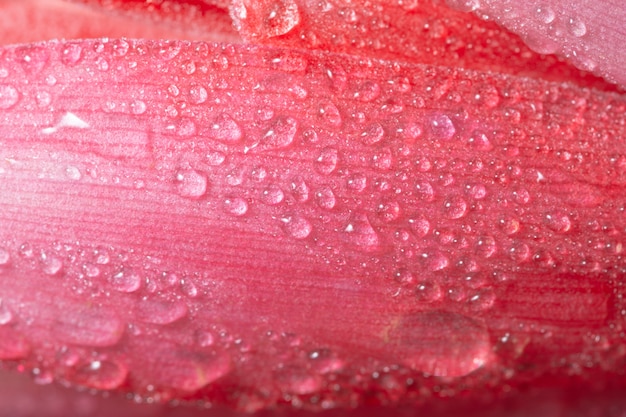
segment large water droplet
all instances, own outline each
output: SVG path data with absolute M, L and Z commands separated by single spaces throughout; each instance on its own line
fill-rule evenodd
M 128 372 L 127 368 L 119 362 L 105 359 L 103 360 L 95 360 L 77 367 L 69 373 L 69 377 L 71 381 L 79 385 L 100 390 L 112 390 L 117 388 L 123 384 L 127 378 Z
M 367 127 L 361 134 L 362 139 L 364 144 L 369 145 L 373 145 L 380 142 L 383 138 L 385 133 L 384 129 L 380 123 L 376 122 Z
M 203 196 L 207 190 L 207 177 L 203 174 L 197 171 L 189 169 L 190 170 L 184 170 L 178 171 L 176 175 L 177 187 L 178 192 L 182 197 L 195 199 Z
M 536 14 L 540 21 L 545 24 L 549 24 L 553 22 L 556 17 L 556 15 L 553 9 L 548 5 L 542 5 L 536 8 Z
M 554 231 L 559 233 L 563 233 L 567 232 L 571 229 L 572 225 L 571 220 L 567 214 L 559 211 L 555 211 L 545 215 L 545 221 L 548 227 Z
M 290 188 L 293 195 L 296 200 L 301 203 L 308 201 L 309 197 L 309 188 L 305 181 L 303 177 L 297 176 L 292 180 Z
M 461 197 L 451 197 L 446 200 L 443 207 L 445 216 L 451 219 L 458 219 L 464 217 L 467 213 L 468 208 L 465 200 Z
M 329 210 L 335 207 L 336 201 L 335 195 L 330 187 L 324 187 L 320 189 L 315 193 L 316 203 L 322 208 Z
M 299 24 L 300 20 L 300 13 L 296 0 L 276 0 L 269 3 L 268 2 L 264 2 L 263 16 L 261 26 L 263 35 L 270 37 L 274 37 L 284 35 L 290 32 L 293 28 Z
M 47 275 L 53 276 L 58 274 L 61 270 L 63 266 L 62 260 L 54 254 L 42 251 L 40 260 L 43 268 L 43 272 Z
M 164 299 L 154 298 L 145 298 L 136 304 L 135 317 L 139 320 L 148 323 L 165 325 L 172 323 L 181 319 L 187 315 L 188 311 L 187 305 L 185 303 L 178 301 L 169 301 Z
M 292 144 L 298 127 L 297 121 L 293 118 L 289 117 L 281 117 L 276 120 L 270 130 L 268 130 L 261 140 L 260 146 L 262 150 L 271 149 L 280 149 L 285 148 Z
M 357 192 L 362 192 L 366 188 L 367 184 L 367 177 L 363 174 L 357 173 L 350 176 L 347 180 L 347 187 L 351 190 Z
M 442 252 L 438 251 L 428 251 L 430 252 L 425 252 L 421 255 L 425 265 L 427 269 L 434 272 L 439 271 L 446 269 L 449 265 L 449 259 Z
M 476 253 L 481 256 L 485 258 L 490 258 L 495 254 L 497 250 L 497 246 L 496 242 L 494 238 L 490 236 L 483 236 L 478 239 L 476 246 Z
M 530 256 L 530 251 L 529 246 L 522 242 L 515 242 L 509 249 L 509 255 L 511 259 L 518 263 L 526 261 Z
M 281 188 L 274 184 L 272 184 L 263 190 L 261 195 L 261 199 L 265 204 L 270 205 L 276 205 L 281 203 L 284 199 L 284 194 Z
M 236 143 L 240 141 L 242 137 L 242 131 L 239 125 L 226 113 L 223 113 L 216 118 L 211 126 L 211 132 L 213 136 L 218 140 L 227 143 Z
M 380 242 L 379 236 L 374 229 L 365 214 L 361 213 L 356 213 L 352 218 L 344 230 L 349 242 L 357 247 L 356 249 L 366 252 L 372 252 L 378 250 Z
M 207 100 L 208 96 L 207 90 L 202 86 L 198 85 L 192 85 L 189 91 L 189 99 L 192 104 L 201 104 L 205 102 Z
M 440 287 L 436 282 L 430 281 L 425 281 L 417 284 L 415 292 L 416 297 L 419 301 L 428 303 L 437 301 L 441 299 L 443 293 Z
M 300 216 L 286 216 L 281 219 L 286 233 L 296 239 L 305 239 L 311 234 L 312 230 L 312 226 L 310 222 L 305 218 Z
M 321 103 L 319 110 L 319 115 L 325 122 L 334 127 L 340 127 L 342 123 L 342 118 L 338 108 L 331 102 Z
M 242 216 L 246 214 L 248 210 L 248 203 L 242 198 L 237 197 L 233 198 L 229 198 L 224 201 L 224 208 L 226 212 L 232 215 L 237 216 Z
M 68 66 L 72 66 L 76 65 L 81 58 L 82 54 L 82 47 L 77 43 L 67 43 L 64 47 L 61 54 L 61 59 L 62 63 Z
M 460 377 L 468 374 L 480 368 L 490 361 L 492 348 L 488 332 L 484 326 L 465 316 L 456 313 L 445 311 L 429 311 L 405 315 L 389 332 L 387 346 L 395 348 L 393 353 L 412 369 L 436 376 L 449 377 Z
M 493 290 L 489 288 L 484 288 L 469 298 L 467 302 L 471 309 L 479 311 L 486 310 L 490 308 L 494 305 L 496 298 L 495 294 Z
M 62 307 L 52 327 L 53 334 L 58 338 L 66 343 L 96 347 L 102 347 L 111 346 L 117 344 L 124 332 L 124 323 L 113 312 L 95 307 L 67 305 Z
M 421 182 L 416 185 L 416 194 L 421 200 L 429 202 L 434 200 L 434 190 L 432 186 L 429 182 Z
M 335 169 L 338 162 L 338 152 L 335 148 L 325 147 L 321 152 L 316 161 L 317 163 L 317 169 L 320 173 L 328 175 L 332 173 Z
M 571 34 L 576 37 L 580 37 L 584 36 L 587 32 L 586 24 L 579 19 L 577 18 L 570 18 L 568 21 L 568 29 Z
M 391 222 L 397 220 L 400 215 L 400 206 L 398 202 L 394 201 L 386 201 L 379 204 L 376 209 L 377 213 L 381 219 L 385 222 Z
M 428 125 L 429 132 L 434 139 L 442 140 L 446 141 L 451 139 L 455 135 L 456 129 L 452 121 L 448 116 L 443 114 L 432 116 Z
M 130 269 L 126 269 L 119 271 L 110 276 L 108 280 L 111 285 L 116 291 L 130 293 L 137 291 L 141 285 L 141 276 L 137 273 Z
M 6 110 L 14 106 L 18 102 L 19 98 L 19 94 L 16 88 L 10 85 L 0 85 L 0 109 Z
M 363 81 L 359 86 L 358 90 L 355 93 L 353 98 L 358 99 L 363 102 L 370 102 L 374 100 L 379 97 L 380 93 L 380 85 L 373 81 Z
M 475 130 L 471 135 L 468 140 L 468 144 L 474 149 L 481 151 L 490 151 L 493 147 L 486 133 L 479 130 Z
M 412 230 L 417 237 L 425 237 L 429 233 L 430 229 L 430 222 L 425 217 L 421 216 L 417 216 L 408 220 Z

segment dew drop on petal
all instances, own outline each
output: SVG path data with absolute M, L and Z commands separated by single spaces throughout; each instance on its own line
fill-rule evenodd
M 317 164 L 317 169 L 320 173 L 328 175 L 332 173 L 335 169 L 337 165 L 338 161 L 338 151 L 334 148 L 328 147 L 323 149 L 316 160 Z
M 187 315 L 188 311 L 187 305 L 185 303 L 178 301 L 171 301 L 163 299 L 146 297 L 136 304 L 135 317 L 139 320 L 148 323 L 165 325 L 172 323 L 181 319 Z
M 347 226 L 345 227 L 344 232 L 348 242 L 357 250 L 365 252 L 372 252 L 378 250 L 380 242 L 380 239 L 377 233 L 369 221 L 366 214 L 360 213 L 356 213 L 351 219 Z
M 307 238 L 311 233 L 313 228 L 310 222 L 306 218 L 299 216 L 286 216 L 281 219 L 285 232 L 292 237 L 299 240 Z
M 18 102 L 19 98 L 19 94 L 17 89 L 10 85 L 0 85 L 0 110 L 4 110 L 9 109 L 14 106 Z
M 271 184 L 266 188 L 262 191 L 261 198 L 262 202 L 268 205 L 276 205 L 281 203 L 284 199 L 284 193 L 281 188 L 274 184 Z
M 226 113 L 221 113 L 223 114 L 219 115 L 211 126 L 211 133 L 216 139 L 225 143 L 236 143 L 240 141 L 242 137 L 242 131 L 239 125 Z
M 202 197 L 207 192 L 207 179 L 205 175 L 194 170 L 181 170 L 176 175 L 177 188 L 178 192 L 182 197 L 194 199 Z
M 137 291 L 141 286 L 141 276 L 137 273 L 130 269 L 125 269 L 115 273 L 110 276 L 108 280 L 111 285 L 115 290 L 120 292 L 131 293 Z
M 69 372 L 69 378 L 73 383 L 87 387 L 102 390 L 112 390 L 117 388 L 125 382 L 128 374 L 127 368 L 119 362 L 110 360 L 93 360 L 91 362 L 77 366 Z
M 241 198 L 238 197 L 234 198 L 229 198 L 224 201 L 224 210 L 228 213 L 237 217 L 242 216 L 246 214 L 248 210 L 248 205 L 246 201 Z

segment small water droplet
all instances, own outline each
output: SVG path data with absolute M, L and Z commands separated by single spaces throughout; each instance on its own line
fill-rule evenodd
M 430 222 L 426 218 L 422 216 L 418 216 L 410 219 L 408 221 L 412 230 L 417 237 L 425 237 L 429 233 L 430 229 Z
M 467 213 L 468 207 L 466 201 L 461 197 L 451 197 L 446 200 L 443 207 L 445 216 L 451 219 L 458 219 L 464 217 Z
M 485 258 L 490 258 L 495 254 L 497 250 L 497 246 L 496 241 L 493 237 L 489 236 L 481 236 L 476 243 L 476 249 L 477 255 L 481 256 Z
M 310 395 L 320 390 L 322 386 L 322 380 L 318 374 L 312 374 L 308 371 L 294 366 L 287 366 L 278 371 L 275 376 L 275 379 L 280 389 L 284 392 L 299 395 Z
M 262 150 L 273 149 L 282 149 L 287 147 L 292 144 L 298 127 L 297 121 L 293 118 L 289 117 L 280 117 L 275 121 L 270 129 L 266 133 L 261 140 L 260 147 Z
M 73 166 L 68 166 L 65 171 L 66 175 L 69 179 L 77 181 L 81 179 L 82 177 L 81 173 L 77 167 Z
M 85 275 L 90 278 L 95 278 L 99 276 L 100 274 L 100 269 L 97 265 L 90 263 L 85 263 L 82 268 Z
M 272 184 L 266 188 L 262 192 L 261 199 L 265 204 L 270 205 L 276 205 L 281 203 L 284 199 L 284 194 L 281 188 L 274 184 Z
M 0 299 L 0 326 L 6 325 L 6 324 L 10 323 L 13 319 L 13 314 L 11 311 L 6 305 L 3 300 Z
M 330 102 L 325 102 L 320 105 L 319 112 L 320 117 L 327 123 L 332 126 L 337 128 L 341 126 L 342 122 L 342 118 L 338 108 L 337 109 L 336 105 Z
M 390 222 L 394 221 L 398 219 L 400 215 L 400 206 L 398 202 L 394 201 L 386 201 L 381 203 L 377 206 L 376 211 L 380 218 L 385 222 Z
M 96 263 L 100 265 L 107 265 L 110 261 L 110 254 L 108 249 L 104 247 L 99 247 L 94 251 L 95 259 Z
M 192 85 L 189 91 L 189 99 L 192 104 L 201 104 L 205 102 L 208 98 L 208 94 L 207 90 L 203 87 L 199 85 Z
M 139 100 L 135 100 L 130 103 L 130 108 L 132 113 L 136 115 L 140 115 L 146 112 L 146 105 L 143 101 Z
M 81 58 L 82 54 L 82 47 L 77 43 L 67 43 L 64 47 L 61 54 L 61 59 L 62 63 L 68 66 L 72 66 L 76 65 Z
M 385 133 L 384 129 L 380 123 L 376 122 L 368 126 L 361 134 L 362 140 L 364 144 L 369 145 L 373 145 L 380 142 L 383 138 Z
M 60 258 L 53 254 L 42 251 L 40 259 L 43 268 L 43 272 L 47 275 L 53 276 L 58 274 L 61 270 L 63 266 L 63 262 Z
M 393 276 L 395 281 L 400 284 L 407 285 L 405 284 L 410 284 L 414 282 L 415 278 L 414 274 L 410 271 L 406 269 L 399 269 L 394 272 Z
M 118 343 L 122 336 L 125 328 L 124 324 L 114 312 L 99 308 L 91 305 L 88 303 L 84 305 L 66 304 L 60 304 L 61 311 L 57 314 L 56 319 L 52 325 L 52 331 L 58 339 L 66 343 L 94 347 L 103 347 L 112 346 Z
M 236 143 L 240 141 L 242 137 L 242 131 L 239 125 L 226 113 L 223 113 L 217 117 L 211 127 L 212 131 L 211 132 L 216 139 L 225 143 Z
M 468 304 L 471 309 L 477 311 L 481 311 L 486 310 L 490 308 L 494 305 L 496 298 L 495 294 L 493 290 L 489 288 L 485 288 L 480 290 L 475 294 L 468 299 Z
M 4 266 L 9 264 L 10 260 L 10 254 L 6 249 L 2 248 L 0 248 L 0 267 Z
M 207 178 L 205 175 L 194 170 L 182 170 L 177 172 L 176 177 L 178 194 L 186 198 L 196 199 L 202 197 L 207 192 Z
M 315 193 L 316 203 L 322 208 L 329 210 L 335 207 L 336 201 L 335 195 L 330 187 L 324 187 L 320 189 Z
M 367 177 L 363 174 L 357 173 L 350 176 L 347 180 L 347 187 L 351 190 L 357 192 L 362 192 L 366 188 L 367 184 Z
M 352 218 L 344 230 L 344 232 L 348 238 L 349 242 L 356 246 L 356 249 L 366 252 L 373 252 L 379 249 L 380 239 L 374 228 L 373 228 L 366 215 L 362 213 L 356 213 Z
M 420 301 L 429 303 L 437 301 L 441 299 L 442 295 L 442 291 L 440 287 L 436 282 L 429 281 L 425 281 L 417 284 L 415 291 L 416 298 Z
M 180 284 L 181 289 L 184 294 L 191 298 L 193 298 L 197 297 L 198 293 L 197 287 L 195 285 L 193 281 L 189 278 L 184 278 L 186 279 L 181 279 Z
M 141 285 L 141 276 L 137 273 L 130 269 L 123 269 L 111 275 L 108 281 L 116 291 L 130 293 L 137 291 Z
M 568 29 L 570 33 L 576 37 L 580 37 L 584 36 L 587 32 L 586 24 L 577 18 L 570 18 L 568 21 Z
M 393 158 L 392 152 L 390 148 L 384 147 L 386 148 L 379 149 L 372 157 L 372 166 L 377 169 L 383 171 L 390 170 L 393 166 L 394 159 Z
M 83 386 L 100 390 L 112 390 L 117 388 L 123 384 L 126 380 L 128 372 L 127 368 L 119 362 L 110 360 L 94 360 L 88 363 L 78 366 L 69 373 L 69 378 L 75 383 Z
M 321 152 L 317 159 L 317 169 L 320 173 L 328 175 L 332 173 L 335 169 L 337 165 L 338 161 L 338 152 L 335 148 L 325 147 Z
M 52 99 L 51 95 L 48 92 L 44 91 L 40 91 L 36 93 L 36 97 L 37 105 L 41 108 L 46 107 L 51 104 Z
M 244 199 L 237 197 L 233 198 L 229 198 L 224 201 L 224 208 L 226 212 L 232 215 L 237 216 L 242 216 L 246 214 L 248 210 L 248 204 Z
M 281 219 L 284 228 L 287 234 L 298 240 L 307 238 L 311 233 L 313 228 L 310 222 L 306 218 L 299 216 L 286 216 Z
M 553 9 L 548 5 L 542 5 L 538 7 L 537 6 L 536 13 L 537 15 L 540 20 L 541 21 L 545 24 L 549 24 L 553 22 L 556 17 L 556 15 Z
M 513 195 L 514 201 L 515 201 L 519 204 L 527 204 L 530 200 L 530 193 L 524 188 L 520 188 L 514 191 L 513 190 Z
M 447 256 L 445 256 L 442 252 L 438 251 L 431 251 L 427 252 L 424 252 L 421 256 L 426 266 L 429 270 L 434 272 L 439 271 L 446 269 L 449 265 L 449 260 Z
M 489 138 L 485 132 L 476 130 L 472 133 L 468 140 L 468 144 L 469 144 L 471 148 L 481 151 L 489 151 L 493 149 L 493 146 L 490 141 Z
M 16 105 L 19 99 L 19 95 L 18 90 L 14 87 L 10 85 L 0 85 L 0 109 L 5 110 L 10 108 Z
M 196 130 L 197 128 L 195 122 L 190 118 L 183 118 L 178 121 L 174 127 L 177 135 L 178 135 L 184 138 L 192 136 L 196 134 Z
M 164 299 L 154 298 L 144 298 L 136 304 L 135 317 L 139 320 L 143 322 L 163 325 L 175 322 L 181 319 L 187 315 L 188 311 L 187 305 L 185 303 L 178 301 L 169 301 Z
M 209 165 L 214 166 L 218 166 L 222 164 L 225 160 L 227 156 L 223 153 L 219 151 L 209 151 L 206 155 L 206 160 Z
M 571 229 L 572 225 L 571 220 L 568 215 L 563 212 L 555 211 L 545 215 L 545 221 L 548 227 L 552 230 L 558 233 L 563 233 L 567 232 Z
M 180 53 L 182 46 L 182 42 L 177 40 L 169 40 L 167 41 L 160 41 L 156 49 L 156 56 L 164 61 L 168 61 L 173 59 Z
M 434 200 L 434 190 L 432 186 L 429 182 L 421 182 L 416 185 L 416 194 L 421 200 L 429 202 Z
M 308 201 L 309 197 L 309 188 L 302 176 L 296 176 L 292 181 L 290 186 L 292 194 L 296 200 L 301 203 Z
M 433 138 L 440 140 L 448 141 L 453 137 L 456 132 L 456 129 L 452 121 L 448 116 L 443 114 L 432 116 L 428 125 L 429 131 Z
M 507 219 L 502 219 L 498 222 L 500 226 L 504 233 L 508 235 L 512 235 L 518 232 L 520 228 L 520 221 L 514 218 L 505 218 Z
M 300 23 L 300 13 L 296 0 L 275 0 L 277 1 L 259 3 L 258 9 L 256 13 L 260 14 L 253 32 L 265 37 L 273 37 L 285 35 Z M 249 10 L 244 12 L 239 7 L 235 15 L 239 17 L 245 16 L 242 20 L 248 19 Z M 242 4 L 243 10 L 246 10 L 246 6 Z
M 360 84 L 358 89 L 355 93 L 353 98 L 358 99 L 363 102 L 370 102 L 374 100 L 379 97 L 380 93 L 380 85 L 373 81 L 365 81 Z
M 103 57 L 98 57 L 96 60 L 96 68 L 101 71 L 107 71 L 109 68 L 109 62 Z
M 511 259 L 518 263 L 524 262 L 528 259 L 530 255 L 530 251 L 529 246 L 522 242 L 515 242 L 509 249 L 509 255 Z
M 209 347 L 214 345 L 215 341 L 215 337 L 213 333 L 207 330 L 199 330 L 196 334 L 196 340 L 199 346 L 204 347 Z

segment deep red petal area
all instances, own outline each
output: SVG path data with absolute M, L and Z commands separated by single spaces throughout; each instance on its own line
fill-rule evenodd
M 494 390 L 518 390 L 541 381 L 562 386 L 618 382 L 624 366 L 622 281 L 624 276 L 623 243 L 626 171 L 623 118 L 626 102 L 621 95 L 594 92 L 571 85 L 449 68 L 384 62 L 318 52 L 200 43 L 115 40 L 51 43 L 5 48 L 0 59 L 1 158 L 0 233 L 2 319 L 0 356 L 58 380 L 102 390 L 128 390 L 153 399 L 196 398 L 250 410 L 288 402 L 313 409 L 363 404 L 423 403 L 433 396 L 462 396 L 468 386 L 478 398 L 490 398 Z

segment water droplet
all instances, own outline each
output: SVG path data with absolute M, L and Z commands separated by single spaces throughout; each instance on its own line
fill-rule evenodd
M 490 236 L 483 236 L 478 239 L 476 245 L 476 249 L 477 255 L 481 256 L 485 258 L 490 258 L 495 254 L 497 250 L 497 246 L 496 242 L 494 238 Z
M 335 195 L 330 187 L 324 187 L 320 189 L 315 193 L 316 203 L 322 208 L 329 210 L 335 207 L 336 201 Z
M 205 330 L 199 330 L 196 334 L 196 340 L 199 346 L 204 347 L 209 347 L 214 345 L 215 341 L 215 337 L 212 332 Z
M 460 377 L 468 374 L 480 368 L 490 361 L 492 348 L 488 331 L 484 326 L 468 317 L 456 313 L 445 311 L 428 311 L 405 315 L 389 332 L 387 345 L 394 348 L 394 354 L 412 369 L 436 376 L 447 377 Z
M 47 64 L 49 57 L 48 49 L 40 46 L 27 45 L 29 46 L 18 47 L 15 51 L 16 57 L 17 57 L 25 72 L 29 74 L 39 73 Z
M 356 249 L 366 252 L 372 252 L 379 249 L 380 240 L 378 235 L 372 226 L 366 214 L 360 213 L 356 213 L 352 218 L 347 226 L 345 227 L 344 232 L 348 238 L 349 242 L 356 246 Z
M 567 232 L 571 229 L 572 225 L 571 221 L 568 215 L 560 211 L 556 211 L 545 215 L 545 221 L 548 227 L 552 230 L 559 233 L 563 233 Z
M 190 118 L 181 118 L 176 124 L 175 128 L 176 134 L 182 137 L 189 137 L 195 135 L 197 128 L 195 122 Z
M 357 192 L 362 192 L 366 188 L 367 184 L 367 178 L 364 174 L 357 173 L 350 176 L 347 180 L 347 187 L 351 190 Z
M 209 165 L 214 166 L 218 166 L 222 164 L 225 160 L 227 156 L 223 153 L 219 151 L 209 151 L 206 155 L 206 160 Z
M 62 260 L 53 254 L 42 251 L 40 259 L 43 268 L 43 272 L 47 275 L 53 276 L 58 274 L 61 270 L 63 266 Z
M 0 267 L 7 265 L 9 265 L 8 264 L 10 260 L 10 256 L 9 252 L 5 249 L 4 248 L 0 248 Z
M 13 314 L 9 308 L 6 305 L 3 300 L 0 299 L 0 326 L 6 325 L 7 324 L 11 322 L 13 318 Z
M 131 293 L 136 291 L 140 288 L 141 284 L 141 276 L 137 273 L 130 269 L 124 269 L 115 273 L 109 278 L 109 282 L 115 290 L 120 292 Z
M 246 214 L 248 210 L 248 204 L 244 199 L 236 197 L 237 198 L 229 198 L 224 201 L 224 208 L 226 212 L 232 215 L 237 216 L 242 216 Z
M 468 144 L 469 144 L 471 148 L 481 151 L 489 151 L 493 149 L 493 145 L 491 143 L 487 134 L 481 131 L 474 131 L 471 135 L 468 140 Z
M 458 219 L 464 217 L 467 213 L 467 209 L 468 209 L 466 201 L 461 197 L 452 197 L 447 199 L 444 203 L 444 212 L 445 216 L 451 219 Z
M 143 322 L 163 325 L 172 323 L 181 319 L 187 315 L 188 311 L 187 305 L 185 303 L 178 301 L 169 301 L 164 299 L 154 298 L 144 298 L 136 304 L 135 317 L 139 320 Z
M 472 310 L 479 311 L 486 310 L 490 308 L 494 305 L 496 298 L 495 294 L 493 290 L 489 288 L 484 288 L 474 295 L 469 298 L 467 302 L 469 306 Z
M 259 23 L 254 32 L 266 37 L 274 37 L 284 35 L 288 33 L 300 23 L 300 13 L 296 0 L 275 0 L 277 1 L 259 3 L 259 9 L 257 13 L 263 14 L 259 18 Z M 241 9 L 237 15 L 241 17 Z
M 587 32 L 587 29 L 585 24 L 580 20 L 576 18 L 570 18 L 568 21 L 568 29 L 570 33 L 576 37 L 580 37 L 584 36 Z
M 495 86 L 488 84 L 478 84 L 474 89 L 474 99 L 477 105 L 483 107 L 490 109 L 495 107 L 499 104 L 500 100 L 500 94 Z
M 91 263 L 85 263 L 82 268 L 83 271 L 85 275 L 86 276 L 90 278 L 95 278 L 99 276 L 101 271 L 100 272 L 100 268 L 96 265 Z
M 82 54 L 82 47 L 77 43 L 67 43 L 64 47 L 61 54 L 61 62 L 67 66 L 72 66 L 76 65 L 81 58 Z
M 548 5 L 542 5 L 538 7 L 537 6 L 536 13 L 537 15 L 540 20 L 541 21 L 545 24 L 549 24 L 553 22 L 556 17 L 556 15 L 553 9 Z
M 199 85 L 192 85 L 189 91 L 189 98 L 191 103 L 194 104 L 201 104 L 205 102 L 208 98 L 208 95 L 207 90 L 203 87 Z
M 427 252 L 423 252 L 421 256 L 426 266 L 429 270 L 434 272 L 439 271 L 446 269 L 449 265 L 449 260 L 442 252 L 438 251 L 431 251 Z
M 446 4 L 453 8 L 454 8 L 463 12 L 471 12 L 476 10 L 480 8 L 481 4 L 480 5 L 480 0 L 446 0 Z
M 322 119 L 328 124 L 334 127 L 340 127 L 342 123 L 342 118 L 338 108 L 331 102 L 327 102 L 320 105 L 319 114 Z
M 424 216 L 420 216 L 410 219 L 408 221 L 412 230 L 417 237 L 425 237 L 429 233 L 430 229 L 430 223 Z
M 146 112 L 146 105 L 143 101 L 139 100 L 135 100 L 130 103 L 130 108 L 132 113 L 136 115 L 140 115 Z
M 306 57 L 302 54 L 296 51 L 289 50 L 283 51 L 271 61 L 273 66 L 276 70 L 293 73 L 304 73 L 308 66 L 308 61 Z
M 124 332 L 124 323 L 111 311 L 89 306 L 67 305 L 61 305 L 59 313 L 56 319 L 52 325 L 52 332 L 59 339 L 66 343 L 95 347 L 103 347 L 112 346 L 118 343 Z
M 400 215 L 400 206 L 398 202 L 394 201 L 386 201 L 379 204 L 376 210 L 379 217 L 385 222 L 390 222 L 394 221 L 398 219 Z
M 36 93 L 36 97 L 37 105 L 41 108 L 46 107 L 51 104 L 52 98 L 51 96 L 48 92 L 44 91 L 40 91 Z
M 81 179 L 82 177 L 81 173 L 77 167 L 73 166 L 68 166 L 65 171 L 66 175 L 69 179 L 74 180 L 76 181 Z
M 95 65 L 96 63 L 96 68 L 101 71 L 107 71 L 109 68 L 109 64 L 107 60 L 103 57 L 98 57 L 96 60 Z
M 322 386 L 322 381 L 319 375 L 310 373 L 309 371 L 293 366 L 283 367 L 275 376 L 275 379 L 281 390 L 287 393 L 302 395 L 310 395 L 320 390 Z
M 433 138 L 446 141 L 451 139 L 454 135 L 456 133 L 456 129 L 451 119 L 446 115 L 440 114 L 434 116 L 431 118 L 428 126 L 429 132 L 433 137 Z
M 77 367 L 70 372 L 69 377 L 71 381 L 79 385 L 100 390 L 112 390 L 117 388 L 125 382 L 128 374 L 127 368 L 119 362 L 106 359 L 104 360 L 95 360 Z
M 262 191 L 261 199 L 265 204 L 270 205 L 276 205 L 281 203 L 284 199 L 284 194 L 281 188 L 274 184 L 272 184 Z
M 429 182 L 421 182 L 416 185 L 416 194 L 421 200 L 429 202 L 434 200 L 434 190 L 432 186 Z
M 530 250 L 528 246 L 524 243 L 520 242 L 516 242 L 509 248 L 509 254 L 510 258 L 516 262 L 520 263 L 525 261 L 529 258 L 530 254 Z
M 177 40 L 172 40 L 170 41 L 160 41 L 156 50 L 156 56 L 164 61 L 168 61 L 173 59 L 181 52 L 182 42 Z
M 430 281 L 426 281 L 417 284 L 415 291 L 416 297 L 419 301 L 426 302 L 434 302 L 440 300 L 442 296 L 442 291 L 439 285 L 435 282 Z
M 383 138 L 385 133 L 384 129 L 380 123 L 376 122 L 368 126 L 361 134 L 362 140 L 364 144 L 369 145 L 373 145 L 380 142 Z
M 296 133 L 298 125 L 296 119 L 289 117 L 280 117 L 273 124 L 272 128 L 268 130 L 261 140 L 260 146 L 262 150 L 273 149 L 280 149 L 285 148 L 292 144 Z
M 517 219 L 513 218 L 505 218 L 507 219 L 502 219 L 498 222 L 500 226 L 504 233 L 508 235 L 512 235 L 518 232 L 520 228 L 520 223 Z
M 291 185 L 291 191 L 294 197 L 298 202 L 302 203 L 308 201 L 309 197 L 309 187 L 301 176 L 297 176 L 292 180 Z
M 100 265 L 107 265 L 110 261 L 110 256 L 109 251 L 107 248 L 103 247 L 99 247 L 94 251 L 95 259 L 96 263 Z
M 182 292 L 186 295 L 191 298 L 193 298 L 197 297 L 198 293 L 197 287 L 195 285 L 193 281 L 189 278 L 185 278 L 180 281 L 180 284 Z
M 530 200 L 530 194 L 525 188 L 521 188 L 514 191 L 513 192 L 513 199 L 519 204 L 527 204 Z
M 393 161 L 394 163 L 392 152 L 390 148 L 385 147 L 379 150 L 373 155 L 372 159 L 372 163 L 373 167 L 379 170 L 384 171 L 390 170 L 393 166 Z
M 281 219 L 284 228 L 287 234 L 298 240 L 307 238 L 311 234 L 312 230 L 312 225 L 308 220 L 303 217 L 297 216 L 286 216 Z
M 16 88 L 10 85 L 0 85 L 0 109 L 6 110 L 14 106 L 18 102 L 19 98 L 19 94 Z
M 337 165 L 338 161 L 338 152 L 335 148 L 325 147 L 321 152 L 317 159 L 317 169 L 320 173 L 328 175 L 332 173 L 335 169 Z
M 205 175 L 194 170 L 183 170 L 176 173 L 177 188 L 178 192 L 182 197 L 195 199 L 202 197 L 207 192 L 207 178 Z
M 213 137 L 218 140 L 227 143 L 236 143 L 240 141 L 242 137 L 242 131 L 238 124 L 226 113 L 223 113 L 217 117 L 211 127 Z
M 379 97 L 380 93 L 380 85 L 373 81 L 365 81 L 360 84 L 359 89 L 355 93 L 353 98 L 358 99 L 363 102 L 370 102 L 374 100 Z
M 393 275 L 394 279 L 397 283 L 407 285 L 405 284 L 410 284 L 414 282 L 415 278 L 412 272 L 406 269 L 399 269 L 395 271 Z
M 328 349 L 318 349 L 313 351 L 308 355 L 311 363 L 311 369 L 321 375 L 324 375 L 340 371 L 345 367 L 345 362 L 336 356 L 333 352 Z

